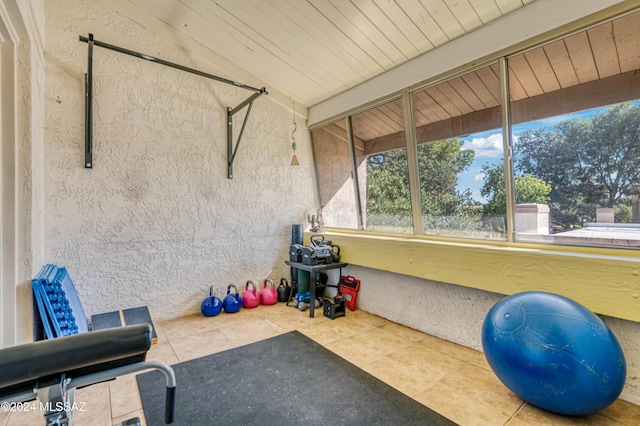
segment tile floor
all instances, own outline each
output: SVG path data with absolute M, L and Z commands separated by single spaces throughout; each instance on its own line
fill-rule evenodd
M 149 351 L 147 359 L 155 359 L 173 364 L 257 341 L 296 329 L 351 362 L 418 401 L 461 425 L 640 425 L 640 407 L 620 400 L 601 412 L 593 415 L 576 418 L 553 415 L 525 403 L 503 386 L 489 368 L 482 353 L 405 327 L 360 310 L 334 320 L 324 317 L 319 310 L 313 319 L 293 307 L 281 304 L 241 310 L 238 314 L 221 314 L 210 319 L 198 314 L 156 324 L 159 340 Z M 110 382 L 94 385 L 77 391 L 76 402 L 84 403 L 83 410 L 76 413 L 76 426 L 109 426 L 134 417 L 144 418 L 134 375 L 128 375 Z M 29 426 L 43 424 L 40 412 L 0 412 L 0 426 Z

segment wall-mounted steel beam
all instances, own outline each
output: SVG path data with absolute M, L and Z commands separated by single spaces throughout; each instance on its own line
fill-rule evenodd
M 88 37 L 80 36 L 79 41 L 88 43 L 88 69 L 85 75 L 85 94 L 86 98 L 85 109 L 85 168 L 92 168 L 93 164 L 92 157 L 92 138 L 93 134 L 92 129 L 93 124 L 92 115 L 92 102 L 93 98 L 92 87 L 92 72 L 93 46 L 97 46 L 153 62 L 210 79 L 214 80 L 237 87 L 256 92 L 240 104 L 234 108 L 228 108 L 228 123 L 227 127 L 228 153 L 228 177 L 232 179 L 232 164 L 250 112 L 253 101 L 260 96 L 268 93 L 264 87 L 260 89 L 204 72 L 167 61 L 148 55 L 102 42 L 95 40 L 92 33 Z M 243 108 L 249 104 L 239 136 L 234 149 L 232 141 L 233 130 L 232 119 L 233 115 Z
M 228 158 L 228 178 L 233 179 L 233 164 L 247 121 L 250 114 L 253 103 L 254 100 L 263 94 L 267 93 L 264 87 L 261 91 L 252 95 L 240 104 L 234 108 L 227 108 L 227 136 Z M 234 148 L 233 139 L 233 116 L 247 105 L 248 105 L 247 111 L 244 118 L 242 126 L 239 133 L 237 141 Z
M 92 87 L 92 82 L 93 78 L 92 71 L 93 49 L 94 44 L 93 35 L 89 33 L 88 44 L 88 61 L 87 72 L 85 75 L 85 148 L 85 157 L 84 168 L 92 168 L 93 161 L 92 160 L 92 153 L 93 149 L 92 144 L 92 102 L 93 98 Z

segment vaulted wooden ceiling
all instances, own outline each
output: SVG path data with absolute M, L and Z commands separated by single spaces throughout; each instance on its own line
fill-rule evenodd
M 151 19 L 171 29 L 166 35 L 181 43 L 192 42 L 219 55 L 299 104 L 310 107 L 357 86 L 459 37 L 463 36 L 519 9 L 537 6 L 534 0 L 109 0 L 112 7 L 144 26 L 152 28 Z M 640 98 L 635 70 L 640 69 L 640 15 L 635 13 L 509 58 L 513 122 L 520 122 L 611 103 Z M 418 142 L 468 134 L 501 126 L 499 110 L 500 100 L 499 67 L 494 64 L 418 92 L 414 98 Z M 403 135 L 402 103 L 398 100 L 357 115 L 353 120 L 355 134 L 363 151 L 372 152 L 394 148 Z M 344 123 L 339 121 L 337 132 L 344 133 Z
M 510 97 L 512 102 L 512 119 L 514 123 L 524 122 L 640 98 L 640 11 L 628 15 L 509 58 Z M 493 129 L 501 126 L 499 70 L 497 63 L 416 92 L 413 98 L 418 143 Z M 358 140 L 357 146 L 367 154 L 404 146 L 402 103 L 399 99 L 353 116 L 353 134 Z M 346 124 L 342 121 L 338 121 L 334 132 L 346 135 Z
M 161 21 L 183 36 L 215 52 L 306 107 L 312 106 L 483 26 L 530 3 L 535 0 L 111 0 L 110 5 L 146 27 L 150 16 Z

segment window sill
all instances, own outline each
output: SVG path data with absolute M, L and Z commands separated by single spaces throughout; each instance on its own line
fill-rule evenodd
M 497 241 L 465 240 L 411 235 L 383 234 L 332 229 L 324 232 L 325 238 L 341 247 L 341 261 L 354 265 L 391 272 L 508 295 L 520 292 L 533 290 L 553 292 L 571 298 L 597 313 L 622 319 L 640 322 L 640 251 L 626 249 L 585 247 L 516 243 Z

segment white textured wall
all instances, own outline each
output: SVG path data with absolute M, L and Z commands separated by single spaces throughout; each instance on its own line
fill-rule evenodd
M 357 229 L 358 225 L 355 201 L 355 193 L 352 175 L 352 169 L 348 141 L 322 128 L 313 132 L 313 142 L 314 156 L 318 173 L 320 197 L 320 201 L 323 207 L 323 219 L 326 226 Z M 343 137 L 346 138 L 346 131 Z
M 504 296 L 496 293 L 433 281 L 350 265 L 344 272 L 361 280 L 361 286 L 358 296 L 358 308 L 435 336 L 482 351 L 481 332 L 485 316 L 494 304 L 501 300 Z M 608 317 L 602 318 L 619 340 L 627 361 L 627 380 L 621 398 L 640 406 L 640 324 Z
M 2 101 L 3 105 L 0 129 L 2 174 L 0 178 L 3 188 L 0 219 L 2 239 L 1 247 L 0 308 L 0 347 L 32 341 L 32 305 L 31 280 L 34 261 L 42 258 L 43 243 L 42 236 L 42 199 L 43 181 L 41 172 L 42 147 L 44 124 L 44 73 L 43 60 L 44 8 L 41 0 L 18 1 L 6 0 L 0 13 L 0 24 L 3 28 L 0 65 Z
M 44 241 L 44 134 L 45 118 L 44 31 L 44 6 L 42 0 L 31 0 L 27 2 L 17 2 L 24 20 L 24 41 L 20 47 L 20 58 L 18 72 L 19 78 L 19 135 L 20 141 L 18 157 L 20 166 L 18 175 L 20 192 L 18 206 L 19 215 L 18 231 L 21 242 L 19 255 L 20 269 L 17 292 L 17 343 L 25 343 L 33 340 L 33 316 L 31 279 L 38 270 L 43 261 Z
M 291 223 L 304 223 L 306 214 L 314 211 L 311 152 L 305 123 L 299 123 L 296 134 L 298 167 L 291 167 L 291 113 L 263 96 L 255 102 L 236 158 L 233 180 L 227 179 L 226 108 L 235 106 L 250 96 L 251 92 L 98 47 L 94 47 L 94 169 L 84 169 L 84 76 L 87 66 L 87 44 L 79 42 L 79 35 L 93 34 L 97 40 L 134 50 L 233 80 L 214 65 L 198 58 L 110 10 L 108 1 L 47 0 L 45 5 L 46 33 L 46 168 L 45 261 L 68 267 L 87 315 L 146 304 L 155 319 L 162 320 L 197 312 L 211 284 L 225 290 L 228 283 L 242 284 L 248 279 L 262 278 L 272 269 L 272 279 L 285 275 Z M 243 113 L 236 115 L 236 129 L 240 128 Z

